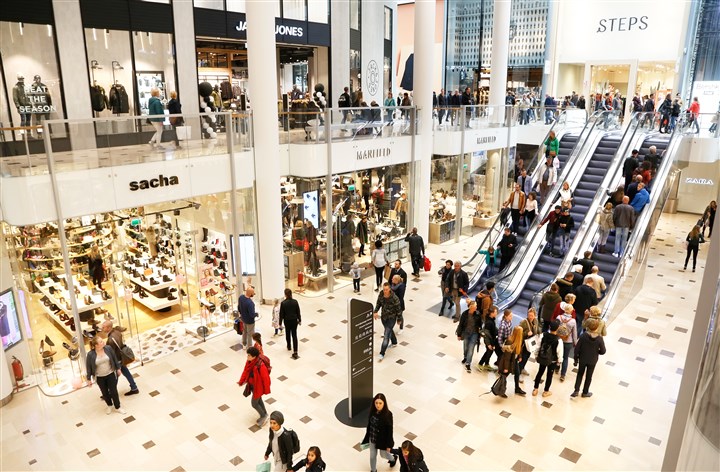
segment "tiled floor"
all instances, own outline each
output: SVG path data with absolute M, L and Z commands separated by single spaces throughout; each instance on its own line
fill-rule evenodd
M 389 350 L 384 362 L 375 365 L 375 390 L 386 394 L 395 419 L 394 439 L 397 444 L 410 437 L 422 449 L 431 470 L 658 470 L 661 464 L 678 389 L 707 249 L 701 248 L 697 274 L 677 270 L 684 257 L 681 242 L 696 215 L 663 215 L 651 251 L 644 291 L 608 326 L 607 352 L 595 372 L 592 398 L 570 398 L 574 373 L 562 384 L 556 375 L 549 398 L 532 397 L 530 379 L 523 384 L 529 396 L 500 399 L 488 394 L 494 374 L 466 373 L 460 364 L 461 350 L 451 320 L 437 317 L 437 277 L 431 272 L 411 281 L 407 297 L 406 330 L 399 337 L 402 346 Z M 2 470 L 250 470 L 262 461 L 268 433 L 254 426 L 256 415 L 236 384 L 246 356 L 237 350 L 238 336 L 229 333 L 134 369 L 141 395 L 121 398 L 128 415 L 106 415 L 96 386 L 62 397 L 44 397 L 37 388 L 20 393 L 2 411 Z M 368 454 L 357 447 L 365 431 L 342 425 L 334 416 L 334 408 L 347 394 L 347 327 L 344 308 L 351 289 L 346 287 L 327 297 L 300 299 L 303 312 L 299 360 L 291 360 L 282 339 L 272 338 L 268 318 L 263 318 L 258 327 L 266 337 L 265 351 L 272 360 L 272 394 L 265 398 L 268 410 L 283 411 L 287 425 L 298 432 L 303 452 L 312 444 L 320 447 L 330 470 L 368 471 Z M 436 266 L 443 257 L 467 257 L 473 250 L 468 244 L 433 246 L 427 251 Z M 363 288 L 362 298 L 374 300 L 375 293 Z M 128 390 L 125 379 L 120 380 L 120 393 Z M 389 470 L 387 462 L 379 460 L 379 470 Z M 530 363 L 527 369 L 534 375 L 537 366 Z

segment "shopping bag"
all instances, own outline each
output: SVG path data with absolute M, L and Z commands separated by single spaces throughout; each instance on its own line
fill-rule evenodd
M 260 464 L 256 465 L 256 472 L 270 472 L 271 470 L 271 462 L 267 461 Z
M 191 135 L 191 126 L 177 126 L 175 129 L 177 136 L 179 140 L 189 140 Z
M 532 354 L 536 352 L 537 348 L 538 349 L 541 342 L 542 334 L 538 335 L 535 335 L 530 337 L 525 340 L 525 347 L 528 352 Z
M 432 266 L 431 262 L 429 258 L 425 256 L 424 258 L 423 265 L 424 271 L 428 272 L 429 271 L 431 270 Z

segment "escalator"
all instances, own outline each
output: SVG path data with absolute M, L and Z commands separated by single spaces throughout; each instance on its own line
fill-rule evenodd
M 573 204 L 570 213 L 574 220 L 575 226 L 571 232 L 572 240 L 575 236 L 579 225 L 583 222 L 592 203 L 596 193 L 609 169 L 614 156 L 620 145 L 622 137 L 620 133 L 610 133 L 603 136 L 596 147 L 573 193 Z M 517 314 L 524 314 L 533 299 L 534 295 L 557 277 L 557 273 L 562 262 L 562 258 L 549 255 L 546 248 L 531 271 L 518 297 L 508 305 Z M 541 230 L 545 232 L 545 227 Z
M 559 144 L 558 157 L 560 164 L 560 169 L 564 168 L 579 139 L 579 135 L 576 131 L 575 133 L 566 133 L 561 136 Z M 479 274 L 475 274 L 471 277 L 469 294 L 473 297 L 483 288 L 485 283 L 488 279 L 487 267 L 484 262 L 479 264 L 478 270 L 481 270 Z M 489 245 L 493 244 L 496 248 L 502 236 L 502 226 L 499 221 L 495 223 L 501 228 L 495 231 L 495 238 L 485 238 L 477 250 L 487 250 Z M 532 225 L 538 223 L 528 222 L 529 226 L 520 224 L 516 236 L 518 242 L 517 247 L 520 247 L 529 229 Z M 511 220 L 508 218 L 507 225 L 511 225 Z M 491 229 L 489 235 L 494 234 Z M 479 256 L 484 258 L 484 255 Z M 495 272 L 498 272 L 496 267 Z M 533 162 L 537 165 L 539 163 Z

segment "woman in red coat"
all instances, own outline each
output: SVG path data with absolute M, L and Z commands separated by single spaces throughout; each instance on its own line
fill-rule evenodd
M 271 393 L 270 388 L 271 381 L 266 363 L 261 357 L 258 349 L 254 347 L 247 348 L 247 359 L 243 373 L 238 383 L 240 386 L 247 385 L 243 394 L 246 396 L 252 395 L 251 402 L 251 406 L 259 413 L 260 417 L 257 421 L 257 425 L 262 427 L 268 420 L 269 417 L 262 400 L 262 396 Z

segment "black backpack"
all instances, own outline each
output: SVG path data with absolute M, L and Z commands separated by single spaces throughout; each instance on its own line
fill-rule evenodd
M 293 454 L 299 453 L 300 451 L 300 444 L 299 439 L 295 431 L 291 429 L 286 429 L 286 430 L 289 434 L 292 442 L 292 446 Z
M 552 347 L 550 343 L 542 343 L 536 359 L 539 365 L 548 366 L 553 363 L 553 352 Z
M 507 385 L 507 380 L 505 375 L 500 375 L 492 386 L 491 391 L 495 396 L 499 396 L 505 394 Z

